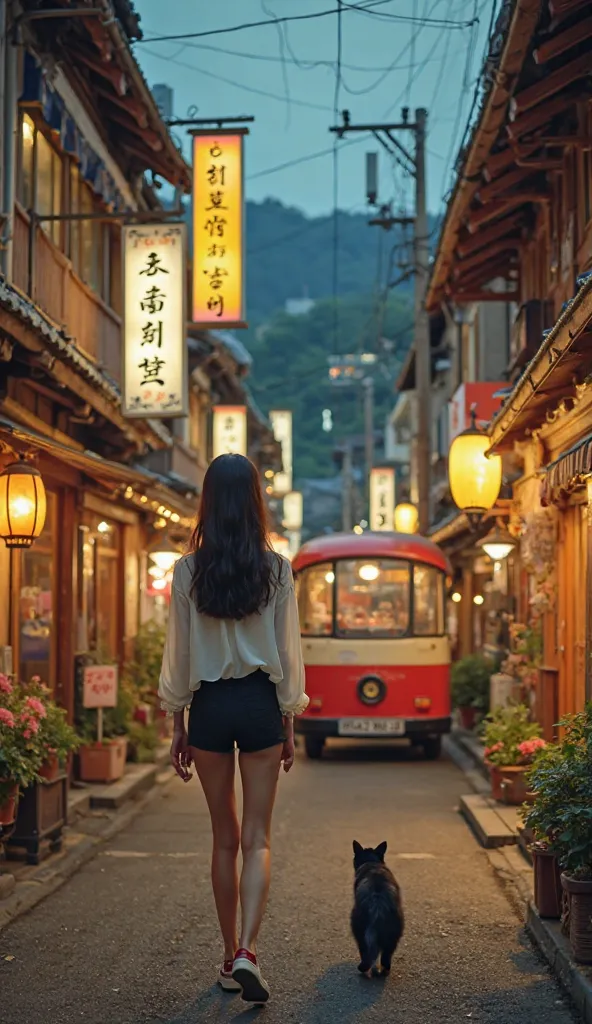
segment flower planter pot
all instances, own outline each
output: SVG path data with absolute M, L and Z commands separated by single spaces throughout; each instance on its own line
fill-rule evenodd
M 569 938 L 575 961 L 581 964 L 592 964 L 592 880 L 577 880 L 563 873 L 561 877 L 562 888 L 569 894 Z
M 19 785 L 11 783 L 8 788 L 8 795 L 2 798 L 2 802 L 0 802 L 0 827 L 11 825 L 16 819 L 16 813 L 19 791 Z M 0 782 L 5 784 L 5 780 L 0 780 Z
M 41 767 L 38 774 L 44 779 L 48 781 L 54 781 L 60 773 L 60 764 L 57 755 L 51 755 Z
M 17 818 L 14 830 L 6 846 L 6 854 L 9 859 L 19 859 L 21 855 L 20 851 L 24 849 L 27 863 L 37 865 L 46 854 L 61 851 L 63 828 L 67 823 L 68 778 L 66 772 L 62 772 L 50 780 L 45 779 L 25 789 L 19 801 Z
M 475 726 L 478 712 L 476 708 L 468 706 L 463 706 L 458 708 L 460 723 L 462 728 L 471 731 Z
M 526 802 L 530 801 L 532 797 L 527 788 L 526 775 L 529 766 L 500 766 L 488 764 L 493 798 L 499 802 L 514 806 L 519 806 Z
M 562 893 L 561 870 L 554 854 L 543 848 L 532 847 L 530 852 L 533 860 L 534 872 L 534 901 L 540 916 L 546 918 L 559 920 L 562 913 Z
M 81 746 L 79 750 L 81 780 L 86 782 L 109 783 L 114 782 L 121 778 L 124 772 L 127 753 L 127 739 L 123 737 L 94 744 Z

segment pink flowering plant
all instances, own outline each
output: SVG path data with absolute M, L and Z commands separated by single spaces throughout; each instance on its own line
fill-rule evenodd
M 11 789 L 16 783 L 21 789 L 35 782 L 44 758 L 44 752 L 39 737 L 40 725 L 45 713 L 45 707 L 41 704 L 30 704 L 19 685 L 14 683 L 4 675 L 0 674 L 0 804 L 7 798 Z
M 75 750 L 80 744 L 80 740 L 75 731 L 68 723 L 66 710 L 57 705 L 51 698 L 49 689 L 41 680 L 39 676 L 33 676 L 30 682 L 23 687 L 26 707 L 39 716 L 39 741 L 43 749 L 45 762 L 54 756 L 63 765 L 66 761 L 69 754 Z
M 485 743 L 485 759 L 488 764 L 500 767 L 532 765 L 546 745 L 540 734 L 540 725 L 530 720 L 530 711 L 526 705 L 518 704 L 498 708 L 485 719 L 484 739 Z
M 539 622 L 533 625 L 512 622 L 510 626 L 510 650 L 501 665 L 501 671 L 519 681 L 526 691 L 536 687 L 538 682 L 542 651 L 542 633 Z

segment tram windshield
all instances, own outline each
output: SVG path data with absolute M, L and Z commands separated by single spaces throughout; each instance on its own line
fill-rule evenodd
M 314 565 L 298 574 L 297 588 L 302 635 L 360 638 L 398 638 L 411 635 L 424 636 L 442 635 L 444 631 L 444 575 L 437 568 L 391 559 L 354 559 Z

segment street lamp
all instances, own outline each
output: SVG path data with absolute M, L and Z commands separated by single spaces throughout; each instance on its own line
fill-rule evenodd
M 166 535 L 158 538 L 148 550 L 148 554 L 158 569 L 166 573 L 172 569 L 181 556 L 181 553 L 176 545 L 174 545 Z
M 34 540 L 38 538 L 44 527 L 47 508 L 46 492 L 40 472 L 21 456 L 19 460 L 8 465 L 0 475 L 0 535 L 9 549 L 25 549 L 30 548 Z
M 505 528 L 496 525 L 478 544 L 494 562 L 499 562 L 505 559 L 516 546 L 516 542 L 510 534 Z
M 471 411 L 471 426 L 454 438 L 449 451 L 449 479 L 452 496 L 456 504 L 467 516 L 471 525 L 475 525 L 489 509 L 493 507 L 498 497 L 502 481 L 502 461 L 499 455 L 486 456 L 486 452 L 490 446 L 489 436 L 477 427 L 474 407 Z
M 394 523 L 395 531 L 408 534 L 413 534 L 417 531 L 418 523 L 418 510 L 413 504 L 406 502 L 402 502 L 395 507 L 394 516 Z

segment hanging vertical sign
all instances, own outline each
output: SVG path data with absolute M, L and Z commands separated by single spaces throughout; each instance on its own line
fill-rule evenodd
M 269 413 L 275 439 L 281 445 L 283 469 L 280 473 L 275 474 L 274 481 L 274 492 L 278 495 L 288 494 L 292 489 L 292 412 L 285 410 L 276 410 Z
M 211 327 L 246 327 L 245 316 L 244 195 L 243 145 L 248 129 L 230 129 L 216 131 L 194 131 L 193 150 L 193 254 L 192 319 L 195 324 Z
M 223 454 L 247 454 L 247 411 L 245 406 L 216 406 L 213 410 L 213 459 Z
M 373 468 L 370 473 L 370 530 L 375 531 L 393 531 L 393 526 L 395 503 L 395 476 L 393 467 Z
M 303 497 L 301 492 L 297 491 L 292 491 L 285 495 L 283 501 L 283 525 L 286 530 L 295 531 L 301 530 L 303 519 Z
M 123 343 L 123 414 L 127 417 L 176 417 L 188 415 L 189 394 L 186 331 L 186 225 L 179 223 L 160 223 L 145 225 L 127 225 L 122 228 L 124 292 Z

